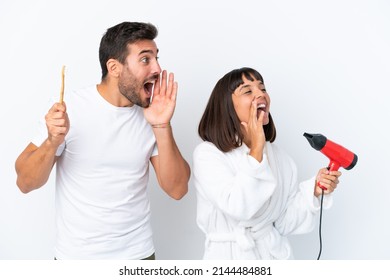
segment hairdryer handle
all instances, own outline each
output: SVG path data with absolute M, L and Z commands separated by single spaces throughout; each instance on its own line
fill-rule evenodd
M 334 161 L 330 161 L 330 162 L 327 168 L 330 171 L 337 171 L 339 169 L 340 165 L 340 164 Z M 320 182 L 317 182 L 317 186 L 324 190 L 327 190 L 327 188 L 321 185 Z

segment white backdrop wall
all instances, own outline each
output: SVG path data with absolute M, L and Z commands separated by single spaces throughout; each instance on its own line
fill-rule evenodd
M 343 172 L 332 208 L 323 213 L 323 246 L 322 259 L 390 259 L 390 185 L 386 175 L 390 167 L 389 128 L 390 24 L 390 2 L 383 0 L 344 0 L 214 1 L 133 1 L 125 0 L 97 1 L 1 0 L 0 5 L 1 62 L 0 75 L 1 88 L 0 101 L 1 140 L 0 151 L 0 259 L 52 259 L 54 239 L 54 173 L 44 187 L 24 196 L 17 188 L 14 161 L 30 140 L 36 123 L 50 96 L 59 92 L 61 65 L 66 64 L 66 94 L 72 89 L 100 82 L 100 68 L 98 60 L 98 46 L 102 35 L 107 28 L 123 21 L 144 21 L 154 23 L 159 29 L 158 43 L 161 68 L 174 72 L 179 83 L 179 92 L 173 127 L 177 142 L 183 154 L 192 166 L 192 151 L 200 141 L 197 134 L 197 126 L 211 91 L 217 80 L 230 70 L 245 66 L 254 67 L 262 73 L 272 100 L 271 112 L 276 123 L 278 134 L 276 143 L 291 154 L 297 163 L 302 180 L 314 175 L 318 169 L 328 164 L 328 158 L 311 148 L 303 136 L 303 132 L 321 133 L 358 154 L 360 160 L 354 169 Z M 152 219 L 158 259 L 198 259 L 202 257 L 204 238 L 196 224 L 196 198 L 192 179 L 188 195 L 178 202 L 167 197 L 158 187 L 152 172 L 149 188 L 152 206 Z M 316 259 L 319 247 L 317 228 L 313 233 L 290 237 L 297 259 Z

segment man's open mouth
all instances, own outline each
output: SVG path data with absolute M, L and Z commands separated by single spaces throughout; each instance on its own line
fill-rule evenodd
M 149 97 L 151 97 L 153 93 L 154 81 L 152 82 L 146 82 L 144 85 L 144 89 L 147 95 L 147 97 L 151 98 Z

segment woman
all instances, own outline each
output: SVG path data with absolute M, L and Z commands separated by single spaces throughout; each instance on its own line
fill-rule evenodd
M 206 236 L 204 259 L 287 259 L 292 258 L 291 248 L 286 236 L 290 234 L 306 233 L 314 229 L 320 207 L 319 197 L 323 192 L 318 183 L 324 187 L 324 206 L 329 207 L 331 202 L 328 194 L 334 191 L 338 183 L 339 171 L 329 172 L 326 168 L 320 169 L 316 177 L 297 185 L 297 168 L 292 159 L 273 143 L 276 137 L 276 130 L 270 112 L 270 98 L 265 88 L 263 78 L 256 70 L 249 68 L 241 68 L 229 72 L 217 82 L 200 122 L 198 131 L 200 136 L 204 141 L 196 147 L 193 158 L 194 162 L 194 177 L 198 202 L 197 223 Z

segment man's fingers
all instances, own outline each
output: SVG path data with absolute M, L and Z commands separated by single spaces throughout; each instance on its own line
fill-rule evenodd
M 51 118 L 53 119 L 49 119 L 47 122 L 49 125 L 56 126 L 60 127 L 68 125 L 67 124 L 67 120 L 65 118 L 61 118 L 57 119 Z
M 61 105 L 61 103 L 56 103 L 49 109 L 49 113 L 53 113 L 58 111 L 65 112 L 66 112 L 66 106 L 64 101 Z
M 153 96 L 159 95 L 160 91 L 161 86 L 160 88 L 160 86 L 161 78 L 159 74 L 158 77 L 154 85 L 153 92 Z
M 167 91 L 166 93 L 168 97 L 171 97 L 174 83 L 174 74 L 172 73 L 170 73 L 168 79 L 168 84 Z
M 178 84 L 179 83 L 175 82 L 174 81 L 173 88 L 171 96 L 171 100 L 176 101 L 177 94 L 178 88 Z
M 49 124 L 57 125 L 57 121 L 60 120 L 66 123 L 67 120 L 67 116 L 66 112 L 58 111 L 54 111 L 56 112 L 49 112 L 45 117 L 46 122 Z
M 161 84 L 160 93 L 161 95 L 165 95 L 166 94 L 167 86 L 167 74 L 166 70 L 164 70 L 162 71 Z

